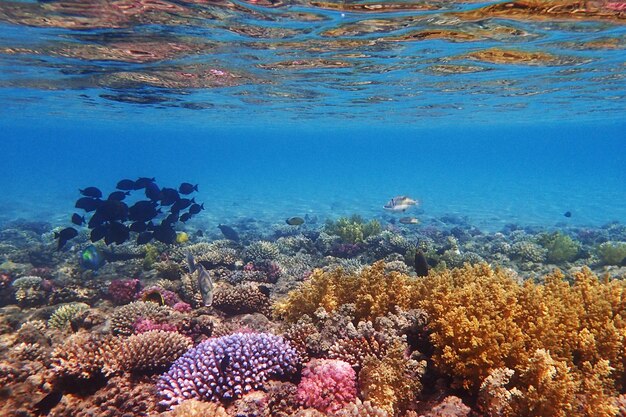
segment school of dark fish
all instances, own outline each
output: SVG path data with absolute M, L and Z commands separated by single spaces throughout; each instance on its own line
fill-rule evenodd
M 177 188 L 158 187 L 155 178 L 141 177 L 136 180 L 122 179 L 116 185 L 116 190 L 108 194 L 106 199 L 102 198 L 104 194 L 99 188 L 91 186 L 79 190 L 81 197 L 75 202 L 75 208 L 83 210 L 86 214 L 72 213 L 71 222 L 77 226 L 87 226 L 90 230 L 90 240 L 95 243 L 103 239 L 107 246 L 113 243 L 122 244 L 131 238 L 131 233 L 136 233 L 136 244 L 145 244 L 153 240 L 169 244 L 175 243 L 177 235 L 174 226 L 179 221 L 185 223 L 205 209 L 203 204 L 188 196 L 198 191 L 198 184 L 183 183 Z M 54 234 L 60 251 L 67 242 L 78 235 L 78 231 L 73 227 L 68 227 Z M 126 200 L 137 196 L 138 200 L 131 203 Z

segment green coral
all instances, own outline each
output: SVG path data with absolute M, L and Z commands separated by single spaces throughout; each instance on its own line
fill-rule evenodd
M 143 270 L 149 270 L 153 269 L 154 264 L 159 260 L 160 254 L 156 246 L 149 244 L 145 245 L 145 253 L 143 261 Z
M 350 217 L 343 217 L 338 219 L 337 221 L 327 220 L 325 226 L 324 231 L 329 234 L 339 236 L 343 242 L 350 243 L 360 243 L 369 237 L 380 233 L 382 229 L 379 222 L 376 220 L 365 222 L 361 216 L 357 215 L 353 215 Z
M 606 242 L 599 245 L 597 249 L 598 255 L 602 264 L 605 265 L 622 265 L 626 260 L 626 243 L 620 242 Z
M 573 261 L 579 253 L 580 247 L 579 242 L 575 241 L 570 237 L 560 232 L 556 232 L 549 234 L 544 234 L 538 238 L 538 243 L 547 250 L 547 256 L 546 258 L 548 262 L 556 264 Z
M 73 303 L 64 305 L 56 309 L 54 313 L 51 316 L 48 321 L 48 326 L 51 327 L 61 329 L 75 317 L 83 311 L 89 309 L 89 305 L 82 303 Z

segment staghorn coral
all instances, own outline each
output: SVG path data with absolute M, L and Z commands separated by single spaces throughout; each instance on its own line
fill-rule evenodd
M 347 362 L 356 369 L 361 369 L 366 358 L 370 356 L 381 359 L 385 356 L 390 348 L 396 343 L 404 341 L 400 338 L 375 330 L 372 322 L 358 322 L 357 331 L 358 335 L 338 339 L 329 349 L 329 357 L 343 360 Z
M 212 306 L 228 314 L 240 314 L 260 312 L 267 315 L 270 306 L 269 299 L 269 290 L 265 287 L 247 284 L 236 286 L 220 286 L 215 291 Z
M 333 311 L 343 304 L 354 303 L 356 308 L 355 313 L 355 320 L 371 319 L 375 317 L 382 316 L 399 308 L 409 308 L 416 279 L 396 272 L 385 273 L 385 263 L 376 261 L 371 267 L 365 268 L 359 275 L 345 275 L 341 269 L 327 272 L 318 269 L 314 271 L 310 278 L 297 289 L 289 293 L 286 298 L 274 304 L 274 312 L 293 322 L 303 314 L 311 315 L 321 306 L 328 311 Z
M 159 330 L 152 330 L 137 335 L 133 335 L 121 341 L 119 345 L 119 350 L 118 365 L 122 370 L 130 372 L 151 373 L 155 373 L 166 369 L 193 345 L 191 339 L 179 333 L 175 332 Z
M 421 392 L 422 386 L 420 380 L 425 368 L 425 364 L 412 359 L 405 358 L 404 353 L 406 345 L 398 341 L 390 348 L 385 356 L 381 359 L 371 356 L 366 357 L 361 370 L 358 375 L 358 384 L 362 398 L 392 415 L 405 409 L 416 397 Z
M 356 399 L 356 374 L 349 363 L 340 360 L 328 359 L 314 359 L 306 364 L 302 372 L 302 378 L 299 384 L 296 396 L 301 404 L 305 406 L 314 408 L 325 413 L 332 413 L 337 411 Z
M 604 242 L 597 247 L 597 253 L 599 258 L 602 265 L 622 265 L 626 264 L 626 243 L 620 242 Z
M 172 410 L 160 414 L 159 417 L 229 417 L 229 415 L 223 407 L 216 403 L 199 401 L 194 399 L 184 401 Z
M 265 333 L 238 333 L 227 336 L 210 339 L 189 350 L 173 364 L 169 371 L 160 377 L 157 386 L 162 399 L 161 404 L 170 408 L 186 399 L 227 399 L 238 398 L 249 391 L 262 387 L 263 383 L 273 376 L 277 376 L 294 373 L 299 364 L 296 351 L 281 337 Z
M 368 237 L 373 236 L 381 232 L 381 228 L 380 224 L 376 219 L 366 223 L 363 218 L 357 215 L 353 215 L 349 218 L 345 217 L 340 218 L 336 221 L 328 220 L 325 225 L 324 230 L 327 234 L 339 236 L 342 241 L 346 243 L 357 243 L 364 242 Z
M 514 259 L 516 258 L 525 261 L 539 263 L 545 261 L 547 253 L 547 250 L 534 242 L 526 241 L 515 242 L 511 247 L 510 254 Z
M 247 246 L 244 252 L 244 260 L 248 262 L 260 262 L 268 260 L 276 260 L 280 253 L 277 244 L 267 241 L 256 241 Z
M 543 234 L 539 236 L 538 243 L 547 250 L 547 254 L 546 258 L 548 262 L 556 264 L 573 261 L 576 257 L 580 250 L 580 243 L 573 240 L 571 237 L 560 232 L 556 232 L 549 234 Z
M 156 303 L 139 301 L 136 301 L 120 307 L 115 310 L 111 316 L 111 331 L 116 335 L 128 335 L 132 334 L 135 323 L 140 319 L 150 319 L 157 323 L 166 322 L 174 312 L 168 306 L 160 306 Z
M 68 304 L 58 307 L 55 311 L 51 316 L 48 321 L 48 326 L 51 327 L 61 329 L 77 316 L 84 311 L 90 308 L 90 306 L 84 303 L 74 303 Z
M 30 307 L 42 304 L 45 302 L 46 294 L 42 287 L 43 279 L 36 276 L 24 276 L 14 280 L 11 285 L 15 292 L 15 298 L 19 305 L 23 307 Z

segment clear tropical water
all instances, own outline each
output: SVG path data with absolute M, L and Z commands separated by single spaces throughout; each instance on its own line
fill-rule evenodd
M 583 5 L 567 1 L 549 11 L 531 7 L 512 14 L 499 2 L 411 2 L 374 4 L 357 2 L 124 1 L 0 2 L 0 115 L 3 161 L 1 218 L 34 217 L 67 224 L 79 187 L 94 185 L 110 191 L 121 177 L 154 176 L 165 185 L 188 181 L 201 184 L 199 198 L 207 208 L 192 227 L 211 227 L 220 222 L 249 216 L 279 222 L 288 216 L 308 214 L 322 218 L 358 213 L 368 218 L 384 215 L 382 207 L 392 196 L 405 194 L 420 199 L 423 219 L 449 214 L 464 216 L 483 229 L 496 230 L 508 223 L 553 226 L 560 223 L 598 225 L 614 220 L 626 221 L 626 66 L 626 31 L 620 3 L 601 2 Z

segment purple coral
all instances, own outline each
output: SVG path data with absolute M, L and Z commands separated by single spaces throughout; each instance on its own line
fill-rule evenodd
M 137 293 L 141 288 L 141 282 L 137 279 L 116 279 L 111 282 L 108 288 L 108 292 L 111 299 L 116 305 L 122 305 L 127 304 L 134 300 Z
M 324 413 L 334 413 L 356 399 L 356 373 L 350 364 L 342 360 L 314 359 L 303 369 L 301 382 L 298 386 L 297 397 L 300 403 L 307 407 L 312 407 Z
M 266 333 L 236 333 L 231 335 L 210 339 L 189 350 L 173 363 L 169 371 L 160 377 L 157 386 L 160 395 L 164 398 L 160 403 L 165 406 L 172 407 L 187 399 L 209 400 L 238 398 L 251 390 L 260 388 L 266 380 L 273 376 L 281 376 L 295 372 L 299 363 L 296 351 L 282 337 Z

